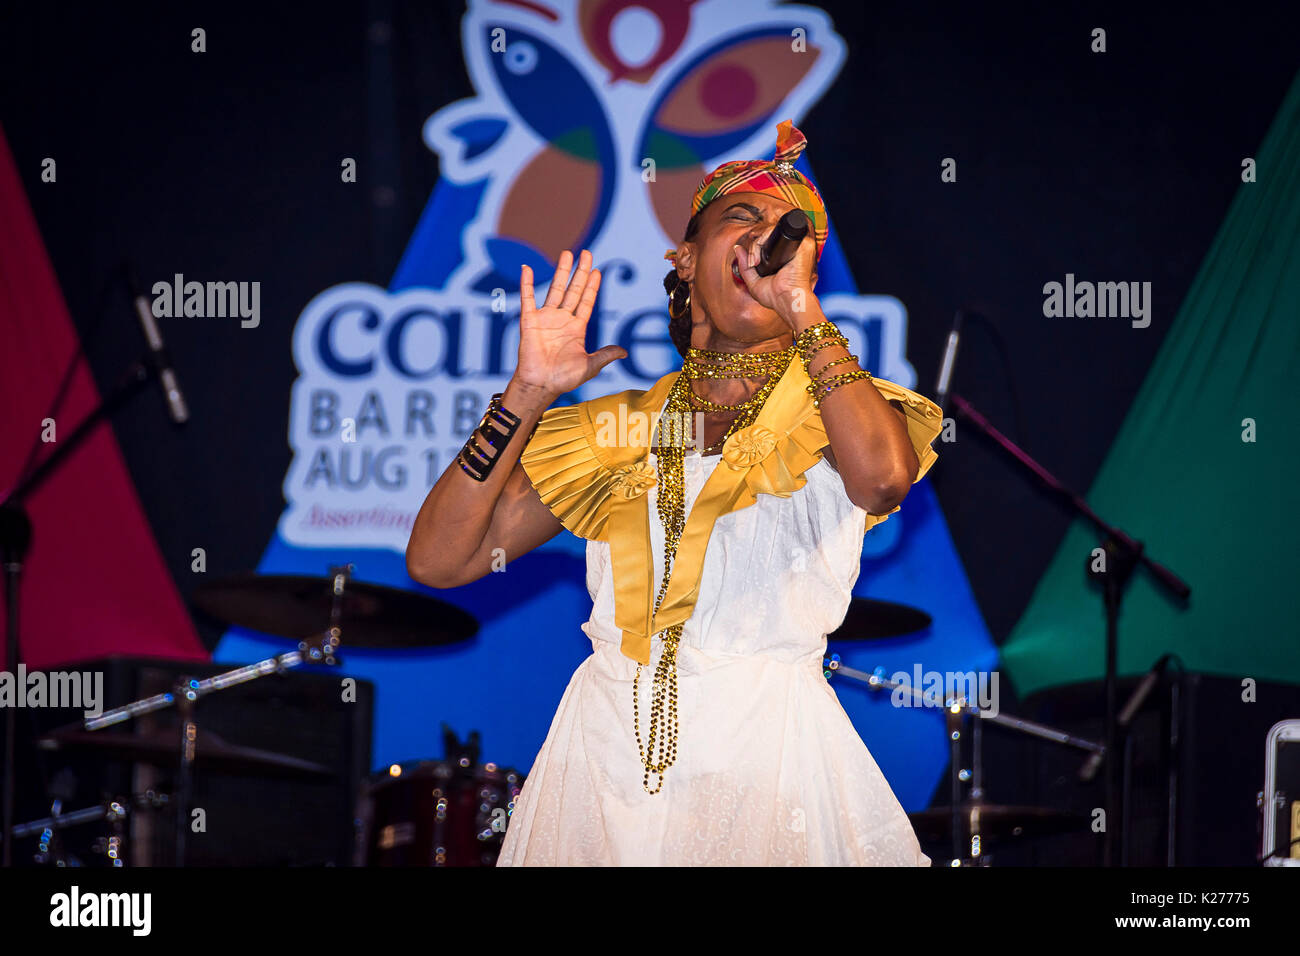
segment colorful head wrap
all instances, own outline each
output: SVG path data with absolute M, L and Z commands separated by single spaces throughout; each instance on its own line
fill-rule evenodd
M 773 160 L 736 161 L 723 164 L 706 176 L 697 189 L 692 204 L 692 216 L 718 197 L 734 192 L 758 192 L 774 196 L 801 210 L 810 218 L 819 261 L 828 237 L 828 218 L 822 198 L 813 183 L 795 168 L 793 163 L 807 146 L 806 137 L 788 120 L 778 124 L 776 152 Z M 676 249 L 667 251 L 665 259 L 675 261 Z

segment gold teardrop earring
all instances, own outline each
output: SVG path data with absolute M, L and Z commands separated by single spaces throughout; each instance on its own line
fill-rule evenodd
M 669 296 L 669 302 L 668 309 L 670 317 L 676 320 L 681 319 L 686 313 L 689 308 L 691 295 L 688 282 L 680 281 Z M 674 311 L 674 306 L 679 300 L 679 293 L 684 287 L 686 290 L 686 296 L 685 301 L 678 305 L 676 311 Z

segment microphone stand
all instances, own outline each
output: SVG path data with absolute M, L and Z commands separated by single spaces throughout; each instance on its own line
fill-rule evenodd
M 987 720 L 1023 734 L 1098 754 L 1104 751 L 1103 745 L 1039 723 L 1011 716 L 1003 712 L 987 713 L 965 698 L 949 698 L 942 701 L 946 730 L 950 744 L 951 825 L 954 866 L 968 858 L 980 865 L 988 866 L 988 859 L 983 851 L 980 813 L 984 803 L 982 721 Z M 940 702 L 927 698 L 923 689 L 886 677 L 882 666 L 869 673 L 843 665 L 837 654 L 823 660 L 826 675 L 840 675 L 866 685 L 871 691 L 888 690 L 910 695 L 917 707 L 935 706 Z M 969 798 L 963 802 L 960 795 L 963 778 L 961 741 L 963 722 L 969 718 L 971 724 L 971 765 L 969 778 L 972 785 Z
M 1089 576 L 1101 579 L 1106 626 L 1105 703 L 1105 757 L 1106 825 L 1103 854 L 1104 865 L 1113 866 L 1120 857 L 1123 840 L 1123 827 L 1118 760 L 1121 750 L 1119 743 L 1117 684 L 1118 623 L 1120 608 L 1130 576 L 1139 564 L 1145 565 L 1161 584 L 1182 602 L 1190 596 L 1190 587 L 1176 575 L 1144 553 L 1144 545 L 1097 515 L 1081 496 L 1064 485 L 1046 469 L 999 431 L 960 395 L 953 393 L 949 396 L 956 413 L 987 435 L 1036 476 L 1075 511 L 1084 516 L 1104 537 L 1105 567 L 1103 571 L 1094 571 L 1091 558 L 1087 564 Z
M 99 423 L 143 388 L 157 373 L 157 366 L 147 357 L 131 366 L 122 380 L 109 396 L 100 402 L 66 438 L 56 443 L 56 449 L 47 457 L 0 502 L 0 555 L 3 561 L 7 607 L 6 668 L 16 678 L 19 662 L 19 602 L 24 561 L 32 536 L 32 525 L 23 503 L 86 438 Z M 0 862 L 5 867 L 12 866 L 13 816 L 15 797 L 15 758 L 17 707 L 5 708 L 4 726 L 5 750 L 3 766 L 3 839 Z

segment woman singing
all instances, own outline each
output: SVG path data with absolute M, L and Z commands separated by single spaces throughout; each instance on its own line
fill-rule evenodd
M 938 457 L 929 445 L 942 428 L 940 408 L 907 388 L 870 376 L 825 316 L 813 291 L 828 230 L 825 206 L 815 187 L 792 165 L 807 141 L 788 121 L 779 125 L 776 160 L 726 163 L 701 182 L 668 278 L 670 331 L 684 364 L 651 387 L 548 410 L 551 403 L 627 353 L 612 345 L 587 354 L 583 338 L 601 280 L 589 253 L 561 255 L 545 301 L 536 305 L 531 269 L 522 268 L 519 357 L 513 378 L 422 505 L 406 552 L 410 576 L 433 587 L 457 587 L 487 575 L 499 547 L 511 561 L 566 529 L 587 540 L 587 580 L 594 607 L 584 630 L 594 650 L 573 675 L 510 819 L 498 865 L 928 865 L 906 816 L 822 673 L 827 636 L 846 618 L 866 530 L 891 514 Z M 755 269 L 761 243 L 782 216 L 797 207 L 814 226 L 791 262 L 766 278 Z

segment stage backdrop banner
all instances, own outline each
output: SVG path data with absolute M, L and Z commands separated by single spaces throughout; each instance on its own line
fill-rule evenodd
M 423 135 L 443 172 L 388 289 L 348 281 L 323 290 L 301 311 L 291 343 L 299 376 L 292 388 L 288 437 L 294 456 L 283 485 L 286 507 L 258 569 L 263 572 L 325 574 L 331 565 L 352 562 L 358 579 L 420 590 L 406 575 L 403 553 L 420 502 L 512 373 L 518 342 L 519 264 L 531 264 L 541 290 L 561 250 L 590 248 L 605 279 L 588 332 L 589 348 L 616 342 L 629 353 L 561 404 L 651 384 L 680 362 L 667 335 L 663 252 L 681 239 L 694 189 L 708 170 L 729 159 L 771 157 L 780 120 L 799 120 L 833 82 L 847 53 L 826 14 L 811 7 L 713 1 L 696 3 L 560 3 L 542 7 L 471 2 L 462 22 L 463 59 L 476 95 L 438 110 L 425 124 Z M 484 759 L 528 771 L 572 673 L 592 648 L 579 628 L 592 609 L 585 587 L 584 542 L 564 532 L 550 544 L 467 587 L 431 593 L 479 616 L 478 637 L 462 645 L 402 654 L 346 650 L 344 671 L 376 682 L 375 765 L 442 756 L 438 725 L 483 732 Z M 833 645 L 847 663 L 869 670 L 988 670 L 997 657 L 927 480 L 914 487 L 902 510 L 867 535 L 857 593 L 914 605 L 933 615 L 934 626 L 910 640 Z M 939 713 L 892 707 L 888 698 L 837 681 L 840 698 L 906 808 L 926 805 L 948 757 Z M 820 267 L 819 297 L 873 374 L 914 388 L 917 376 L 906 358 L 907 312 L 897 297 L 858 294 L 836 239 L 833 228 Z M 285 646 L 245 631 L 231 631 L 216 651 L 227 662 L 263 658 Z M 836 147 L 813 142 L 797 166 L 812 177 L 807 158 Z
M 32 527 L 31 545 L 25 561 L 20 594 L 20 659 L 29 669 L 46 669 L 112 654 L 163 657 L 178 660 L 205 660 L 207 655 L 163 559 L 109 424 L 101 421 L 24 502 Z M 16 486 L 60 448 L 100 399 L 4 135 L 0 133 L 0 336 L 0 500 L 10 494 Z M 0 624 L 0 661 L 4 660 L 8 629 Z
M 1176 653 L 1191 671 L 1283 681 L 1300 681 L 1299 637 L 1293 604 L 1300 525 L 1291 491 L 1300 457 L 1293 417 L 1276 399 L 1293 393 L 1300 354 L 1300 80 L 1298 75 L 1254 161 L 1253 173 L 1244 163 L 1240 190 L 1087 497 L 1094 511 L 1144 544 L 1150 557 L 1180 576 L 1191 588 L 1190 605 L 1184 609 L 1144 567 L 1135 572 L 1119 618 L 1118 668 L 1121 675 L 1145 672 L 1165 653 Z M 1080 520 L 1070 530 L 1002 651 L 1005 666 L 1022 694 L 1059 684 L 1103 676 L 1106 629 L 1101 594 L 1084 573 L 1091 551 L 1101 543 L 1093 526 Z

